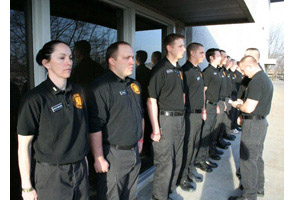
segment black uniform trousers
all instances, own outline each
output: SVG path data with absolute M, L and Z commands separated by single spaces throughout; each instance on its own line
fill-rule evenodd
M 159 121 L 161 129 L 161 140 L 158 142 L 153 142 L 154 160 L 154 164 L 156 168 L 154 173 L 153 184 L 153 198 L 160 200 L 167 200 L 169 194 L 173 192 L 176 187 L 176 183 L 178 178 L 182 163 L 183 148 L 183 144 L 185 132 L 185 123 L 184 116 L 169 116 L 159 115 Z
M 240 149 L 240 167 L 242 180 L 242 184 L 244 188 L 243 191 L 243 196 L 250 200 L 257 200 L 257 191 L 264 191 L 264 184 L 265 180 L 264 175 L 264 162 L 262 157 L 263 151 L 264 141 L 266 136 L 268 124 L 266 119 L 257 120 L 253 119 L 243 119 L 242 131 Z
M 202 123 L 203 123 L 202 118 L 202 114 L 200 113 L 189 113 L 189 112 L 185 114 L 185 133 L 183 149 L 183 158 L 181 170 L 179 176 L 179 181 L 189 180 L 188 179 L 188 177 L 192 179 L 193 179 L 194 161 L 200 144 Z
M 219 100 L 218 105 L 220 109 L 220 113 L 218 114 L 216 114 L 216 121 L 214 127 L 214 131 L 213 131 L 210 143 L 210 151 L 212 154 L 212 151 L 215 147 L 216 149 L 217 141 L 219 138 L 220 140 L 220 135 L 223 135 L 223 132 L 222 132 L 225 126 L 224 122 L 225 120 L 223 119 L 227 116 L 225 116 L 225 110 L 224 112 L 225 107 L 224 105 L 224 101 L 220 101 Z
M 198 163 L 202 161 L 206 161 L 208 156 L 209 147 L 210 141 L 211 141 L 213 136 L 214 128 L 216 121 L 216 105 L 211 105 L 213 104 L 206 103 L 207 118 L 204 124 L 201 135 L 201 141 L 198 153 L 196 158 L 195 163 Z
M 235 108 L 233 107 L 232 106 L 230 114 L 231 122 L 231 129 L 236 129 L 238 128 L 237 119 L 239 115 L 240 112 Z M 238 100 L 237 99 L 237 93 L 235 92 L 234 91 L 231 95 L 231 99 L 234 101 Z
M 85 159 L 80 161 L 72 164 L 56 165 L 44 163 L 36 162 L 35 175 L 35 186 L 38 197 L 38 200 L 89 200 L 89 185 L 87 169 L 87 165 Z
M 109 163 L 109 171 L 106 173 L 98 173 L 98 182 L 97 186 L 98 200 L 132 200 L 136 199 L 136 194 L 138 178 L 141 164 L 139 156 L 138 147 L 136 144 L 135 147 L 128 150 L 121 150 L 109 145 L 103 145 L 104 157 Z

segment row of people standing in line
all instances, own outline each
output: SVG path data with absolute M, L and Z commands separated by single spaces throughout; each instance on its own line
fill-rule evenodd
M 92 83 L 86 95 L 80 87 L 67 80 L 70 75 L 72 62 L 70 49 L 65 43 L 58 41 L 53 41 L 44 45 L 37 57 L 37 62 L 48 70 L 48 79 L 32 90 L 23 98 L 20 109 L 18 125 L 19 145 L 19 161 L 24 199 L 37 199 L 37 195 L 42 199 L 89 199 L 87 168 L 85 157 L 89 149 L 88 140 L 88 122 L 90 135 L 90 145 L 94 158 L 94 169 L 99 173 L 98 184 L 99 199 L 134 199 L 136 191 L 140 163 L 138 154 L 142 151 L 144 114 L 141 104 L 141 95 L 142 91 L 138 82 L 127 77 L 132 74 L 134 62 L 132 49 L 128 43 L 118 42 L 111 45 L 108 49 L 106 55 L 110 70 Z M 153 141 L 154 159 L 156 170 L 154 176 L 153 199 L 167 199 L 170 193 L 175 189 L 182 162 L 183 143 L 185 134 L 184 105 L 185 100 L 183 79 L 183 75 L 177 63 L 178 59 L 182 57 L 185 50 L 183 36 L 172 34 L 165 38 L 164 45 L 167 51 L 166 57 L 153 68 L 148 89 L 147 108 L 153 131 L 151 137 Z M 35 190 L 32 186 L 30 176 L 31 144 L 34 148 L 34 156 L 37 161 L 35 173 Z

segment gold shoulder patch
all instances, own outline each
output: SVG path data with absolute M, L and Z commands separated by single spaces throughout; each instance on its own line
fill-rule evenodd
M 182 71 L 179 71 L 180 76 L 181 80 L 183 80 L 183 76 Z
M 72 98 L 73 104 L 76 108 L 81 109 L 83 108 L 83 101 L 80 95 L 77 93 L 78 94 L 74 94 Z
M 225 77 L 226 75 L 225 71 L 224 70 L 223 73 Z
M 132 83 L 131 86 L 132 91 L 137 94 L 140 94 L 140 90 L 138 85 L 134 83 Z

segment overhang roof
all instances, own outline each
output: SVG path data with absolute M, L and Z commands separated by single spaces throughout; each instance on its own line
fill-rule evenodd
M 244 0 L 181 0 L 183 1 L 177 0 L 130 0 L 148 8 L 156 12 L 166 15 L 166 16 L 180 21 L 186 26 L 195 26 L 210 25 L 225 24 L 242 23 L 246 23 L 255 22 Z

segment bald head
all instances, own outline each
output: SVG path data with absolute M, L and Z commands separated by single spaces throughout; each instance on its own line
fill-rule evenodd
M 247 55 L 254 57 L 258 63 L 260 59 L 260 53 L 258 49 L 256 48 L 248 48 L 246 51 L 244 56 L 249 56 Z
M 244 56 L 239 63 L 239 66 L 241 70 L 244 74 L 250 78 L 251 78 L 259 71 L 261 71 L 261 69 L 258 64 L 257 60 L 252 56 L 248 55 L 249 56 Z

